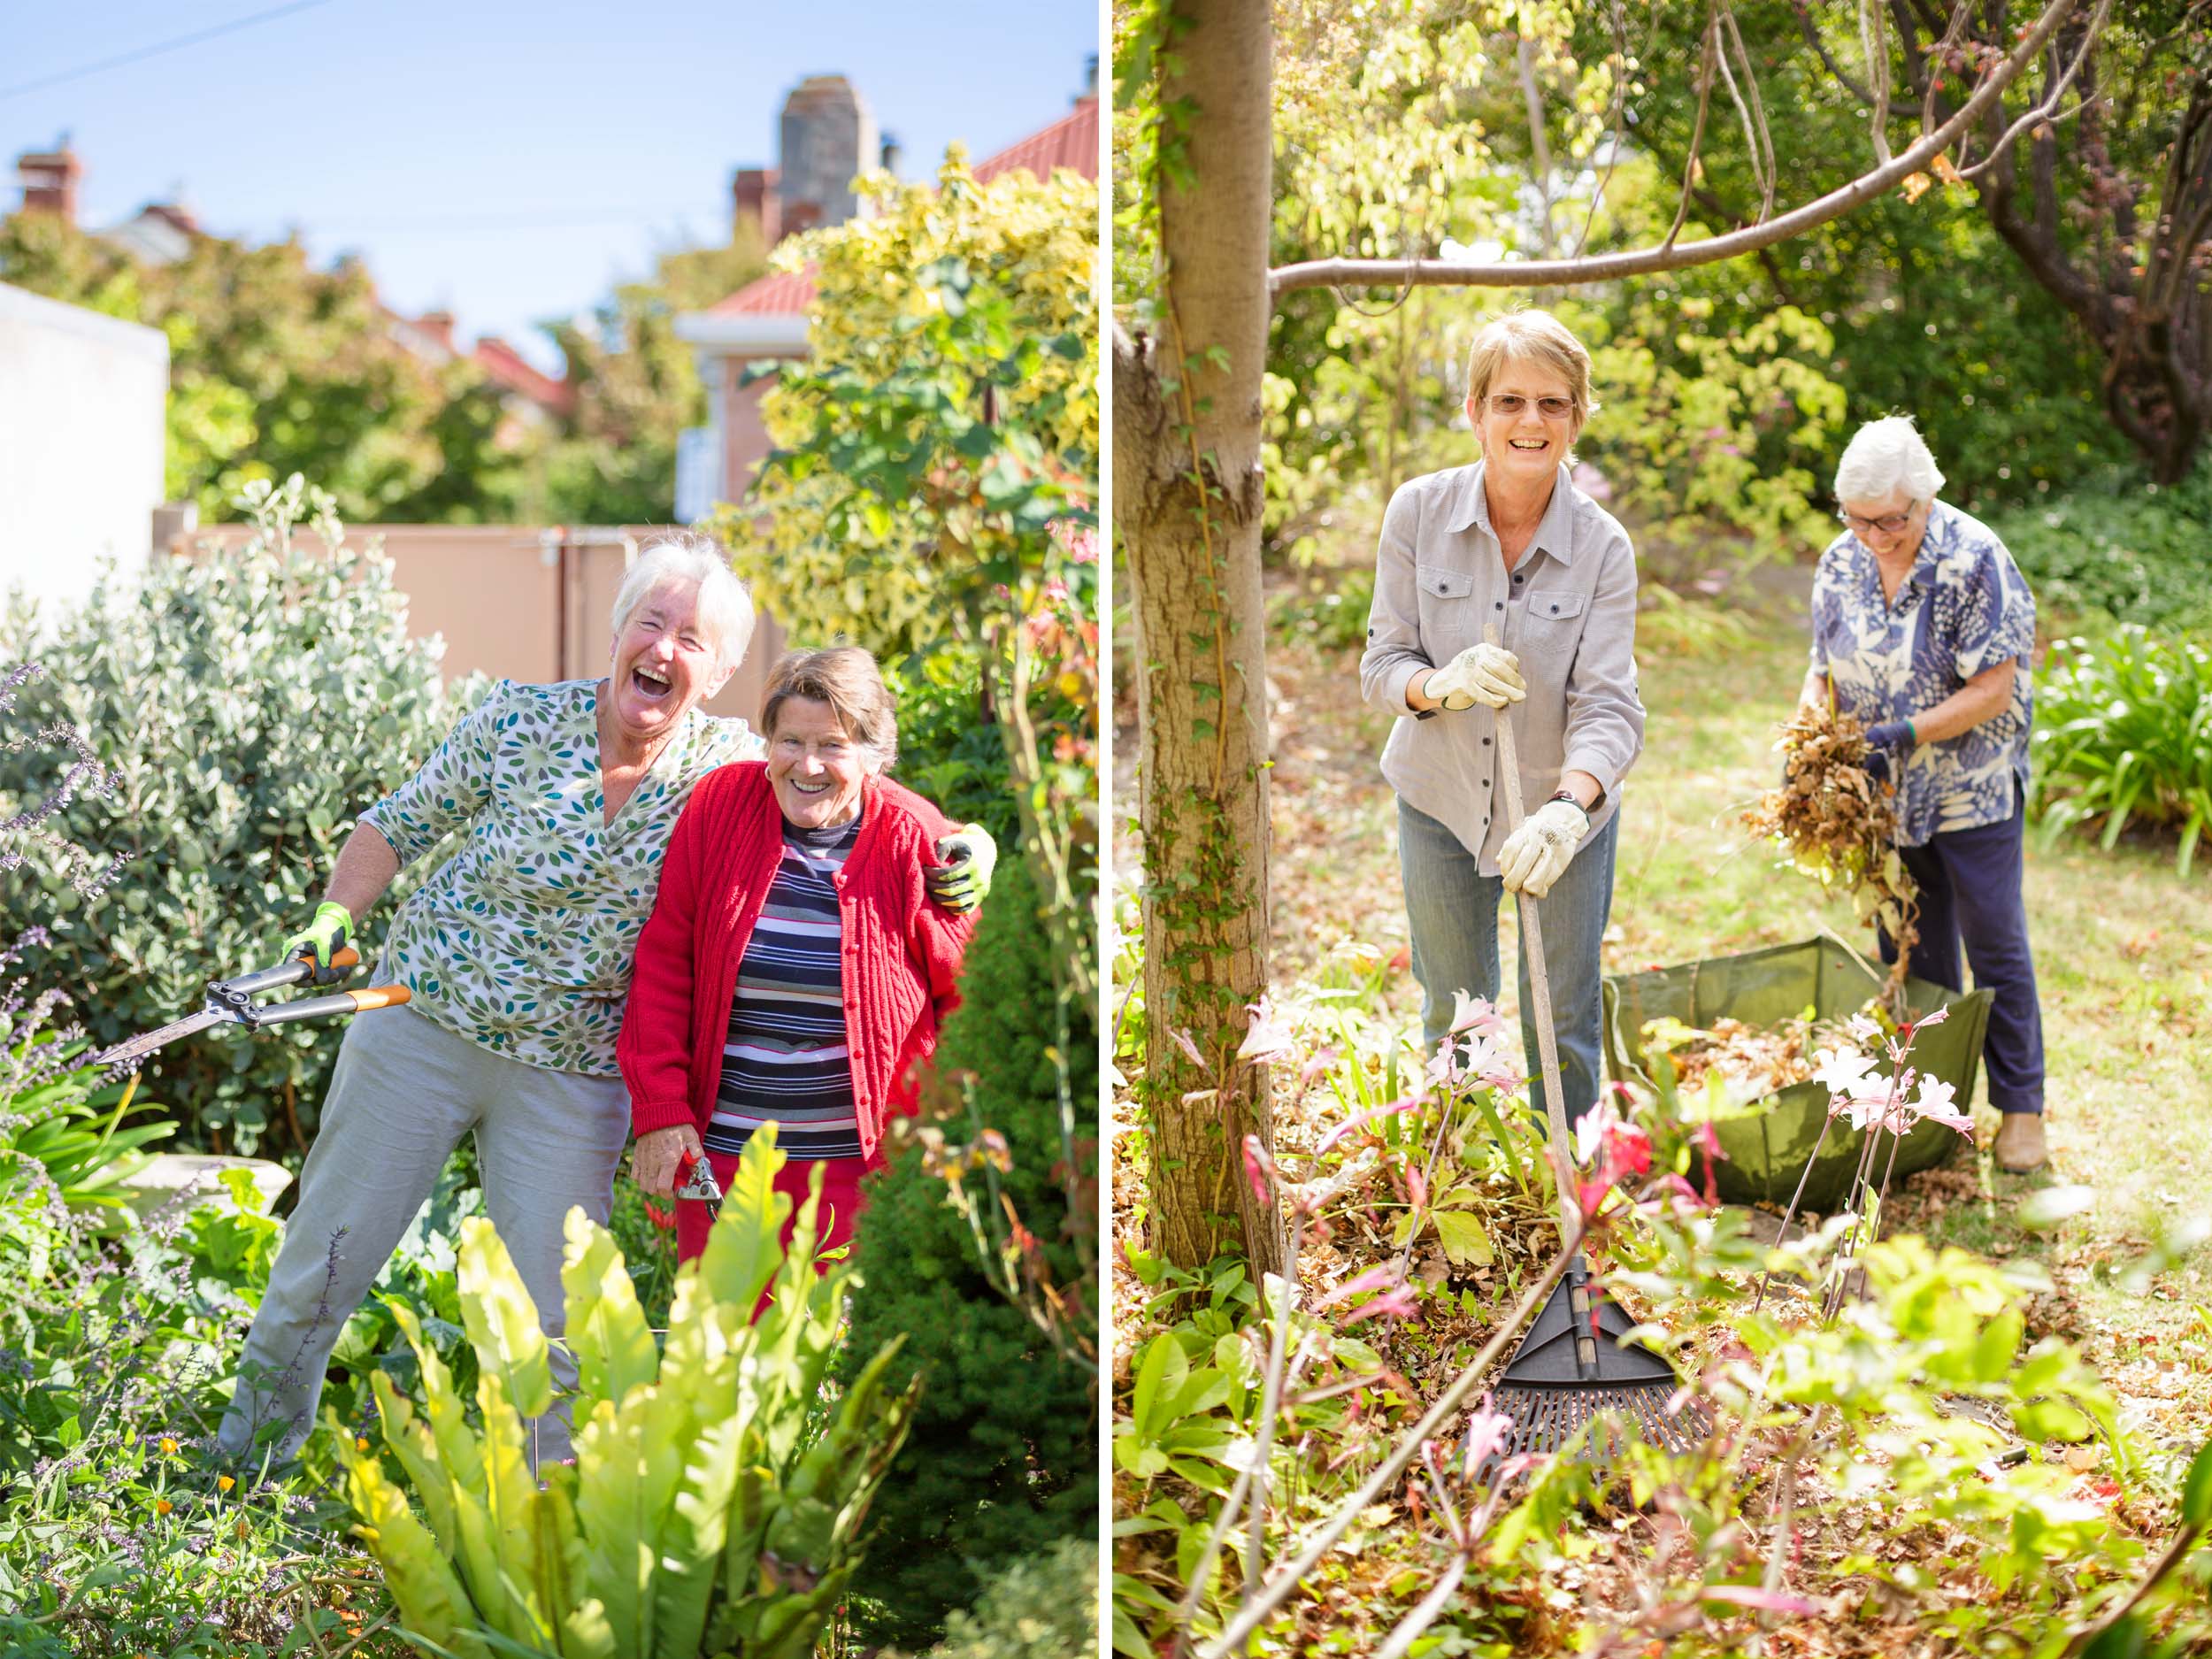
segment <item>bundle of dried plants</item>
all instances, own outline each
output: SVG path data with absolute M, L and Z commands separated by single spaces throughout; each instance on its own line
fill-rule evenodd
M 1896 946 L 1896 960 L 1885 984 L 1883 1001 L 1900 1015 L 1907 962 L 1917 933 L 1917 890 L 1896 851 L 1897 818 L 1891 787 L 1876 782 L 1865 769 L 1870 749 L 1862 723 L 1847 710 L 1815 704 L 1801 707 L 1782 727 L 1778 747 L 1785 757 L 1784 780 L 1745 811 L 1744 821 L 1754 833 L 1780 843 L 1795 868 L 1850 895 L 1858 918 L 1879 928 Z

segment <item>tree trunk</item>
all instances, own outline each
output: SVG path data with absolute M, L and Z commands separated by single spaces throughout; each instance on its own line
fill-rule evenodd
M 1194 189 L 1161 187 L 1162 307 L 1148 334 L 1115 338 L 1115 514 L 1133 588 L 1140 709 L 1146 1064 L 1138 1094 L 1148 1116 L 1152 1244 L 1177 1266 L 1199 1267 L 1223 1249 L 1241 1249 L 1256 1273 L 1280 1267 L 1280 1227 L 1273 1202 L 1260 1202 L 1242 1171 L 1241 1145 L 1248 1133 L 1271 1145 L 1266 1071 L 1234 1057 L 1268 979 L 1268 740 L 1260 571 L 1262 383 L 1271 303 L 1266 281 L 1271 194 L 1271 27 L 1268 0 L 1176 0 L 1179 73 L 1160 87 L 1161 105 L 1185 99 L 1192 113 L 1179 134 Z

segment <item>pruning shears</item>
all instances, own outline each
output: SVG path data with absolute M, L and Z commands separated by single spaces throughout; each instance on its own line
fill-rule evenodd
M 679 1180 L 672 1189 L 672 1197 L 679 1199 L 697 1199 L 706 1205 L 708 1220 L 711 1225 L 718 1217 L 724 1197 L 707 1156 L 680 1154 L 678 1168 Z
M 309 978 L 316 964 L 304 955 L 290 962 L 208 985 L 202 1010 L 184 1018 L 130 1039 L 94 1057 L 89 1063 L 98 1066 L 136 1065 L 158 1049 L 214 1025 L 238 1025 L 251 1032 L 263 1026 L 405 1004 L 411 998 L 407 987 L 395 984 L 300 999 L 259 1007 L 252 999 Z M 332 956 L 330 967 L 349 971 L 361 964 L 358 952 L 349 947 Z

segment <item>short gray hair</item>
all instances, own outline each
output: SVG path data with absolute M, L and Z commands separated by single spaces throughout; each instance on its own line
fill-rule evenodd
M 760 730 L 772 742 L 784 705 L 795 699 L 818 702 L 829 707 L 841 727 L 875 770 L 887 770 L 895 764 L 897 754 L 896 704 L 872 654 L 859 647 L 843 646 L 788 652 L 774 665 L 764 689 Z
M 1914 501 L 1932 500 L 1941 489 L 1945 478 L 1909 415 L 1896 415 L 1872 420 L 1861 426 L 1849 442 L 1837 466 L 1833 490 L 1839 502 L 1878 502 L 1901 488 Z
M 679 585 L 696 588 L 701 626 L 715 637 L 719 668 L 733 671 L 744 657 L 755 626 L 755 611 L 748 591 L 731 567 L 722 549 L 710 538 L 695 532 L 659 532 L 630 565 L 618 590 L 612 608 L 612 632 L 618 638 L 638 609 L 662 586 Z

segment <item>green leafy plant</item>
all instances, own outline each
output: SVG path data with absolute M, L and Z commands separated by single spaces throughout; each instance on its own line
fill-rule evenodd
M 830 1409 L 819 1408 L 849 1270 L 815 1271 L 817 1191 L 800 1206 L 788 1250 L 778 1240 L 792 1205 L 772 1187 L 784 1157 L 765 1131 L 749 1141 L 703 1255 L 680 1275 L 664 1352 L 657 1350 L 612 1235 L 572 1210 L 564 1274 L 569 1345 L 578 1363 L 576 1463 L 529 1472 L 523 1421 L 553 1404 L 549 1352 L 535 1309 L 489 1222 L 474 1217 L 463 1223 L 458 1263 L 463 1315 L 478 1363 L 474 1423 L 435 1348 L 421 1339 L 411 1312 L 400 1315 L 422 1370 L 419 1410 L 380 1373 L 373 1378 L 386 1448 L 406 1488 L 365 1441 L 342 1443 L 350 1501 L 412 1636 L 466 1659 L 517 1652 L 597 1656 L 741 1653 L 749 1659 L 805 1655 L 842 1599 L 858 1563 L 861 1524 L 911 1420 L 914 1394 L 884 1386 L 896 1343 L 878 1352 Z
M 444 736 L 457 706 L 441 686 L 435 644 L 411 640 L 388 563 L 346 548 L 329 497 L 296 478 L 249 492 L 257 534 L 237 554 L 153 561 L 128 585 L 111 575 L 81 609 L 58 618 L 16 711 L 25 726 L 78 733 L 81 750 L 58 760 L 45 743 L 0 746 L 0 816 L 61 803 L 47 826 L 128 869 L 123 883 L 31 853 L 51 938 L 25 956 L 29 971 L 68 992 L 90 1037 L 103 1047 L 197 1008 L 207 980 L 264 965 L 326 878 L 354 814 L 403 781 Z M 215 1032 L 165 1048 L 147 1067 L 147 1089 L 184 1107 L 182 1141 L 216 1150 L 296 1157 L 312 1132 L 335 1047 L 326 1031 L 300 1023 L 250 1037 Z M 19 612 L 0 626 L 0 657 L 29 650 L 34 618 Z M 71 780 L 88 766 L 111 786 L 102 794 Z M 294 545 L 298 528 L 312 528 L 324 549 Z
M 2178 486 L 2162 489 L 2131 469 L 2086 479 L 2070 493 L 1995 515 L 1989 521 L 2027 579 L 2043 609 L 2088 629 L 2130 622 L 2168 632 L 2212 626 L 2212 572 L 2207 569 L 2202 551 L 2212 537 L 2212 464 L 2206 464 Z
M 2037 723 L 2032 741 L 2035 765 L 2035 801 L 2047 845 L 2070 828 L 2101 818 L 2101 844 L 2109 850 L 2131 820 L 2179 829 L 2177 870 L 2187 876 L 2200 836 L 2212 818 L 2212 646 L 2197 638 L 2166 639 L 2129 624 L 2101 641 L 2075 639 L 2055 642 L 2037 684 Z
M 1097 1653 L 1097 1546 L 1090 1538 L 1066 1538 L 1032 1556 L 1018 1561 L 995 1578 L 973 1609 L 956 1609 L 949 1617 L 947 1640 L 931 1650 L 926 1659 L 1084 1659 Z

